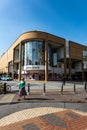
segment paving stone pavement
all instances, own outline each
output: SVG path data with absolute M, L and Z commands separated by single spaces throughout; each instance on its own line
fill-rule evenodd
M 15 104 L 13 105 L 24 103 L 36 103 L 38 108 L 31 108 L 18 111 L 12 113 L 1 118 L 0 121 L 0 130 L 87 130 L 87 113 L 85 112 L 74 110 L 65 108 L 65 105 L 64 108 L 55 107 L 51 106 L 47 107 L 46 106 L 42 107 L 38 106 L 38 103 L 42 104 L 43 103 L 49 104 L 50 103 L 55 103 L 55 104 L 59 102 L 62 103 L 62 102 L 73 103 L 87 103 L 87 94 L 85 91 L 83 92 L 76 93 L 76 94 L 72 92 L 65 92 L 62 94 L 57 91 L 51 92 L 52 91 L 47 92 L 44 94 L 40 92 L 33 91 L 30 95 L 27 95 L 25 100 L 22 98 L 19 102 L 18 99 L 18 92 L 8 93 L 5 96 L 4 94 L 0 95 L 0 104 L 1 106 L 6 105 L 4 106 L 8 105 Z M 10 112 L 10 109 L 9 110 Z
M 5 117 L 0 120 L 0 130 L 86 130 L 87 128 L 87 113 L 83 113 L 78 111 L 65 109 L 61 108 L 48 107 L 44 107 L 42 108 L 35 108 L 31 109 L 23 110 L 19 112 L 14 113 Z
M 0 104 L 5 103 L 11 103 L 13 99 L 15 96 L 15 94 L 6 94 L 1 97 Z
M 23 96 L 19 102 L 18 98 L 19 100 L 18 91 L 16 91 L 14 92 L 5 94 L 4 96 L 4 94 L 0 95 L 0 105 L 6 104 L 23 103 L 21 102 L 26 103 L 38 102 L 36 103 L 41 102 L 71 102 L 73 103 L 78 102 L 78 103 L 80 102 L 87 103 L 87 93 L 85 91 L 81 92 L 74 93 L 73 91 L 66 91 L 62 93 L 64 94 L 59 93 L 61 92 L 55 91 L 47 91 L 44 95 L 44 93 L 38 91 L 34 91 L 27 95 L 25 99 L 26 100 L 24 100 Z

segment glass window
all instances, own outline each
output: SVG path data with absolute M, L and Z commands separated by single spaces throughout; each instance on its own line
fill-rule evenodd
M 75 63 L 72 63 L 72 69 L 75 69 Z
M 57 67 L 55 66 L 57 66 L 58 58 L 58 50 L 53 48 L 52 47 L 49 42 L 48 49 L 48 65 L 53 66 Z
M 14 60 L 18 61 L 19 59 L 19 46 L 17 46 L 14 50 Z
M 52 51 L 51 46 L 48 46 L 48 65 L 52 66 Z
M 83 68 L 86 69 L 87 69 L 87 61 L 84 61 L 83 64 Z
M 25 56 L 25 48 L 23 47 L 25 47 L 23 43 L 22 48 L 22 66 L 24 66 L 25 62 L 24 58 Z
M 45 45 L 44 41 L 31 41 L 24 43 L 22 46 L 22 65 L 45 65 Z
M 53 66 L 57 66 L 57 52 L 56 52 L 54 53 L 53 54 Z
M 87 58 L 87 51 L 83 51 L 83 58 Z
M 69 41 L 66 40 L 66 56 L 68 59 L 69 55 Z

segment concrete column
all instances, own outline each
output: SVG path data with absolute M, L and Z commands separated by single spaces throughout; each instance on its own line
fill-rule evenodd
M 12 67 L 12 79 L 14 79 L 14 49 L 13 51 L 13 56 Z
M 69 79 L 72 80 L 71 72 L 72 74 L 71 70 L 72 72 L 72 68 L 71 55 L 71 48 L 69 43 Z
M 72 73 L 71 75 L 72 71 L 71 73 L 72 67 L 71 57 L 70 59 L 69 57 L 69 76 L 71 81 L 72 79 Z
M 82 62 L 82 80 L 84 81 L 85 80 L 84 77 L 84 72 L 83 61 Z
M 22 55 L 22 46 L 20 42 L 19 47 L 19 77 L 18 78 L 20 82 L 21 79 L 21 67 Z
M 66 42 L 64 45 L 64 74 L 66 78 Z
M 45 46 L 45 81 L 49 80 L 48 79 L 48 43 L 46 39 Z

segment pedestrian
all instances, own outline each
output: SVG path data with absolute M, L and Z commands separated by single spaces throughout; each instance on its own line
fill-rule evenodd
M 27 95 L 25 88 L 26 83 L 24 79 L 25 78 L 22 78 L 19 84 L 19 97 L 20 97 L 24 96 L 24 100 L 25 99 L 25 95 Z M 18 100 L 20 100 L 19 98 Z

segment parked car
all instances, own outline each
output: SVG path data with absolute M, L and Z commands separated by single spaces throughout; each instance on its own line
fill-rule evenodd
M 0 94 L 4 93 L 5 94 L 11 92 L 11 86 L 6 83 L 0 82 Z M 5 86 L 6 84 L 6 88 L 5 90 Z
M 5 76 L 1 77 L 1 80 L 5 81 L 9 81 L 12 80 L 12 77 L 8 76 Z

